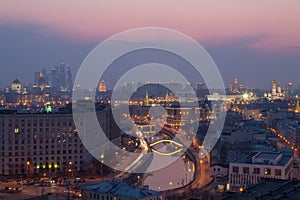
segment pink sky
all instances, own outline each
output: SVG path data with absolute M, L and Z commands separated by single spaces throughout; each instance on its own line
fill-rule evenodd
M 121 31 L 133 28 L 149 26 L 154 26 L 174 29 L 182 32 L 201 42 L 217 43 L 215 44 L 230 42 L 237 39 L 255 38 L 248 46 L 252 48 L 272 50 L 276 49 L 281 50 L 291 46 L 300 46 L 300 0 L 226 0 L 222 1 L 218 0 L 142 0 L 109 0 L 105 1 L 99 0 L 84 0 L 80 1 L 68 0 L 29 0 L 25 1 L 11 0 L 2 0 L 0 8 L 0 24 L 9 25 L 28 24 L 38 25 L 42 34 L 55 34 L 70 38 L 79 39 L 83 41 L 95 41 Z

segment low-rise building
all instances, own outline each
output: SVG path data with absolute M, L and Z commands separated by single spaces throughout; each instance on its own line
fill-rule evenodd
M 147 188 L 141 188 L 136 186 L 132 186 L 128 185 L 121 180 L 111 180 L 113 181 L 108 181 L 93 185 L 83 187 L 82 190 L 82 198 L 86 200 L 96 200 L 100 199 L 111 200 L 163 200 L 164 196 L 162 192 L 154 191 L 155 190 L 150 190 Z
M 269 152 L 259 152 L 247 154 L 243 155 L 230 163 L 229 166 L 229 183 L 231 191 L 238 191 L 242 188 L 246 188 L 252 185 L 256 184 L 263 178 L 269 178 L 286 180 L 291 179 L 291 176 L 293 168 L 293 153 L 287 150 L 281 150 L 283 151 Z

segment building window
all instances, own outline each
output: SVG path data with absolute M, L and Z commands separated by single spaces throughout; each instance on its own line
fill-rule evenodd
M 249 174 L 249 167 L 243 167 L 243 174 Z
M 264 171 L 264 175 L 271 175 L 271 169 L 269 168 L 265 168 Z
M 281 176 L 282 174 L 282 170 L 280 169 L 275 169 L 275 176 Z
M 239 173 L 239 167 L 235 166 L 233 166 L 232 171 L 234 173 Z
M 252 173 L 256 174 L 260 174 L 260 168 L 254 168 L 254 172 Z

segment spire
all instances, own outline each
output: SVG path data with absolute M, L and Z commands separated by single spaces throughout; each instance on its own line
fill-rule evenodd
M 282 89 L 280 84 L 279 82 L 277 90 L 280 95 L 282 93 Z
M 40 78 L 44 78 L 44 76 L 42 72 L 40 72 L 39 75 Z
M 168 102 L 169 100 L 169 98 L 168 91 L 166 91 L 165 101 Z
M 148 91 L 146 89 L 145 101 L 146 102 L 144 102 L 147 107 L 149 104 L 149 100 Z

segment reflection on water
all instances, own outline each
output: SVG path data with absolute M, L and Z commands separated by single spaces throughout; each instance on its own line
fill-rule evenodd
M 143 185 L 148 185 L 150 189 L 161 191 L 169 189 L 181 187 L 186 185 L 192 181 L 195 168 L 194 169 L 194 164 L 190 161 L 184 156 L 183 156 L 179 158 L 169 166 L 154 172 L 149 173 L 145 174 L 143 182 Z M 155 159 L 160 160 L 164 163 L 164 159 L 168 159 L 166 158 L 168 157 L 160 156 Z M 167 147 L 165 145 L 165 149 L 161 148 L 159 149 L 163 151 L 168 151 Z

